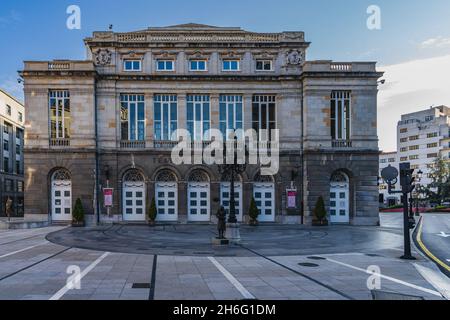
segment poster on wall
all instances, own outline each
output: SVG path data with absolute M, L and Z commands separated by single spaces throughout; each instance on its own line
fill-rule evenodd
M 111 188 L 105 188 L 104 190 L 103 188 L 104 202 L 104 206 L 107 207 L 112 207 L 113 205 L 113 189 Z
M 297 190 L 291 189 L 292 190 L 287 190 L 287 208 L 290 209 L 296 209 L 297 207 L 297 202 L 296 204 L 297 196 Z

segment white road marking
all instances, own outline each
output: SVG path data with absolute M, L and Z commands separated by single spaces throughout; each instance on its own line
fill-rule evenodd
M 110 255 L 110 252 L 106 252 L 100 257 L 90 265 L 80 274 L 80 278 L 79 279 L 80 281 L 91 271 L 109 255 Z M 71 290 L 66 284 L 65 286 L 49 299 L 50 300 L 60 300 L 67 292 Z
M 436 234 L 441 237 L 446 238 L 450 237 L 450 234 L 446 234 L 445 232 L 441 232 L 440 234 Z
M 450 279 L 449 279 L 441 273 L 425 267 L 415 263 L 414 266 L 422 276 L 448 300 L 450 300 Z
M 232 275 L 214 258 L 212 257 L 207 258 L 213 263 L 216 267 L 230 282 L 242 295 L 244 298 L 249 299 L 255 299 L 255 297 Z
M 25 251 L 35 248 L 39 246 L 49 243 L 46 241 L 39 244 L 32 246 L 19 250 L 13 252 L 0 256 L 0 259 L 8 257 Z
M 422 287 L 391 277 L 381 274 L 374 274 L 377 276 L 378 276 L 383 279 L 391 281 L 395 283 L 401 284 L 408 287 L 421 291 L 437 296 L 442 297 L 442 296 L 439 292 Z M 336 264 L 355 270 L 371 275 L 374 275 L 373 273 L 369 272 L 367 270 L 360 268 L 344 263 L 331 259 L 327 258 L 327 260 Z

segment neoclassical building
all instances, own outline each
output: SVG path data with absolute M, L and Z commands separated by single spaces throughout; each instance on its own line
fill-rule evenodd
M 85 39 L 87 58 L 82 61 L 26 61 L 21 75 L 24 79 L 26 111 L 25 179 L 26 183 L 25 212 L 27 219 L 48 219 L 55 223 L 71 221 L 74 202 L 80 197 L 91 222 L 144 222 L 152 199 L 156 201 L 158 212 L 157 221 L 161 223 L 207 223 L 215 221 L 215 213 L 221 205 L 228 207 L 230 198 L 230 182 L 212 165 L 173 165 L 170 153 L 175 144 L 171 137 L 175 130 L 184 128 L 190 131 L 193 140 L 198 141 L 209 128 L 224 131 L 235 129 L 279 129 L 280 171 L 274 176 L 262 175 L 259 166 L 250 166 L 238 177 L 235 185 L 238 219 L 246 223 L 250 200 L 254 198 L 260 211 L 259 221 L 263 223 L 311 223 L 313 209 L 318 198 L 324 197 L 331 223 L 375 225 L 378 221 L 378 178 L 377 97 L 379 73 L 374 62 L 337 63 L 330 61 L 308 61 L 305 56 L 310 43 L 306 41 L 303 32 L 257 33 L 235 28 L 226 28 L 192 24 L 186 24 L 126 33 L 94 32 L 92 37 Z M 104 188 L 112 188 L 112 206 L 106 206 L 111 199 L 104 197 Z

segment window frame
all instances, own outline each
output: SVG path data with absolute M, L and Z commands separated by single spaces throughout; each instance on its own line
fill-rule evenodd
M 273 64 L 273 60 L 269 59 L 256 59 L 255 62 L 255 71 L 258 72 L 270 72 L 274 71 Z M 265 69 L 264 68 L 266 62 L 269 62 L 270 64 L 270 69 L 267 70 Z M 258 62 L 262 62 L 263 63 L 263 67 L 262 69 L 258 69 Z
M 175 70 L 175 59 L 156 59 L 156 71 L 161 72 L 174 72 Z M 167 63 L 170 62 L 171 62 L 172 67 L 171 69 L 167 69 Z M 164 63 L 164 69 L 159 69 L 161 61 L 162 62 Z
M 258 133 L 258 137 L 260 141 L 267 141 L 267 138 L 271 141 L 272 135 L 271 130 L 275 130 L 278 128 L 277 113 L 277 99 L 276 95 L 255 94 L 252 98 L 252 128 Z M 269 130 L 269 137 L 265 137 L 262 136 L 262 130 Z M 271 119 L 271 105 L 273 105 L 274 111 L 274 120 Z M 265 106 L 265 128 L 263 128 L 263 118 L 264 116 L 262 111 Z M 258 119 L 254 120 L 255 110 L 256 106 L 258 109 Z M 275 127 L 270 128 L 272 124 Z
M 51 139 L 61 140 L 64 139 L 71 139 L 72 119 L 72 115 L 71 98 L 70 91 L 66 89 L 50 89 L 48 94 L 49 130 L 49 135 Z M 52 121 L 53 117 L 52 110 L 52 99 L 56 100 L 55 101 L 55 134 L 53 137 L 52 126 Z M 66 107 L 65 102 L 68 102 L 68 109 L 69 117 L 66 116 Z M 60 117 L 59 113 L 59 102 L 62 102 L 61 115 Z M 69 123 L 66 123 L 66 120 L 69 120 Z M 58 126 L 61 125 L 61 127 Z
M 347 141 L 351 140 L 352 134 L 352 92 L 344 90 L 335 90 L 331 92 L 330 109 L 330 116 L 331 136 L 332 140 L 339 141 Z
M 191 135 L 191 141 L 208 141 L 211 138 L 205 134 L 211 129 L 211 99 L 210 95 L 202 94 L 188 94 L 186 97 L 186 128 Z M 196 120 L 196 107 L 200 104 L 200 116 L 201 120 L 199 121 Z M 208 120 L 205 120 L 205 110 L 204 110 L 206 103 L 208 106 Z M 189 112 L 190 104 L 192 104 L 192 120 L 189 119 Z M 199 129 L 201 132 L 201 136 L 200 140 L 197 130 Z M 200 122 L 200 128 L 196 127 L 196 122 Z M 190 126 L 190 122 L 192 125 L 192 131 L 191 133 Z M 208 127 L 206 130 L 205 128 L 205 124 L 209 124 L 206 127 Z
M 142 60 L 140 59 L 124 59 L 123 62 L 123 71 L 126 72 L 142 72 Z M 127 62 L 131 62 L 132 69 L 127 69 L 126 66 Z M 134 63 L 137 62 L 139 63 L 139 69 L 135 69 L 134 67 Z
M 120 95 L 120 135 L 121 141 L 146 141 L 146 111 L 145 94 L 129 94 L 125 93 Z M 133 128 L 131 124 L 131 109 L 134 105 L 134 113 L 135 117 L 134 122 L 134 133 L 132 131 Z M 123 116 L 124 105 L 126 105 L 127 115 L 126 121 Z M 139 115 L 140 107 L 143 107 L 143 119 L 140 119 Z M 144 136 L 140 137 L 140 124 L 143 123 L 143 135 Z M 126 123 L 127 129 L 126 140 L 123 132 L 125 123 Z M 134 138 L 132 138 L 133 134 L 134 134 Z
M 230 140 L 228 133 L 231 131 L 244 130 L 245 111 L 243 95 L 237 94 L 223 94 L 219 96 L 219 129 L 224 136 L 224 141 Z M 229 128 L 230 120 L 230 107 L 232 107 L 233 115 L 233 119 L 232 120 L 233 124 L 233 128 Z M 240 105 L 241 120 L 238 120 L 238 111 L 238 105 Z M 222 118 L 223 114 L 222 109 L 225 104 L 225 119 Z M 222 131 L 224 125 L 225 132 Z M 240 122 L 240 128 L 237 126 Z
M 155 94 L 153 103 L 154 113 L 154 126 L 154 141 L 173 141 L 172 138 L 173 133 L 178 129 L 179 125 L 179 111 L 178 96 L 175 94 Z M 172 106 L 175 105 L 175 110 L 176 120 L 172 119 Z M 164 108 L 167 104 L 167 126 L 165 127 L 166 118 L 164 115 Z M 160 119 L 158 120 L 156 115 L 157 109 L 157 104 L 159 104 Z M 156 128 L 159 123 L 159 129 Z M 168 132 L 164 132 L 166 128 Z M 167 137 L 167 139 L 164 138 Z
M 222 59 L 222 72 L 240 72 L 241 70 L 241 59 Z M 237 69 L 233 69 L 231 68 L 232 64 L 231 62 L 237 62 Z M 228 62 L 230 63 L 230 67 L 229 69 L 225 69 L 225 63 Z
M 208 70 L 208 60 L 206 59 L 190 59 L 189 61 L 188 59 L 189 71 L 192 72 L 207 72 Z M 204 62 L 205 66 L 205 68 L 203 69 L 199 69 L 199 64 L 200 62 Z M 197 67 L 197 69 L 192 69 L 192 63 L 196 63 Z

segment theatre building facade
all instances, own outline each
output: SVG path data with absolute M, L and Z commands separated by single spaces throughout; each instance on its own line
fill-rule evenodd
M 236 129 L 279 129 L 279 171 L 273 176 L 263 175 L 258 165 L 250 165 L 236 179 L 235 187 L 238 221 L 249 222 L 248 211 L 253 196 L 260 212 L 258 220 L 262 223 L 311 223 L 315 204 L 323 196 L 331 223 L 374 225 L 378 223 L 378 189 L 377 82 L 381 76 L 373 62 L 336 63 L 331 61 L 308 61 L 305 56 L 310 43 L 306 42 L 303 32 L 255 33 L 236 28 L 225 28 L 193 24 L 187 24 L 125 33 L 97 32 L 85 40 L 87 59 L 82 61 L 26 61 L 21 75 L 24 80 L 26 112 L 25 162 L 25 219 L 58 222 L 71 222 L 75 201 L 80 198 L 87 214 L 87 222 L 145 222 L 152 199 L 156 202 L 158 223 L 214 223 L 220 205 L 228 209 L 230 198 L 230 179 L 220 175 L 216 165 L 173 164 L 170 153 L 176 144 L 171 135 L 178 129 L 188 129 L 193 140 L 208 145 L 208 140 L 202 135 L 210 129 L 224 131 Z M 267 148 L 270 144 L 259 138 L 260 148 Z

